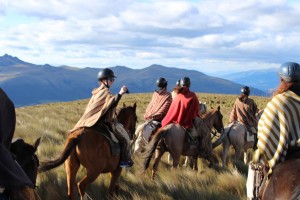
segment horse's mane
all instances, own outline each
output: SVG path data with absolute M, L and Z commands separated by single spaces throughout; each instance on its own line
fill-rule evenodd
M 203 118 L 207 118 L 213 115 L 216 111 L 216 109 L 212 109 L 204 113 L 199 117 Z

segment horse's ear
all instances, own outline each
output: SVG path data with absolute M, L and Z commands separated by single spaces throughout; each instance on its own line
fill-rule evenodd
M 123 102 L 123 108 L 127 107 L 126 106 L 125 102 L 124 104 Z
M 133 105 L 133 107 L 136 111 L 136 101 Z
M 33 146 L 35 150 L 36 151 L 40 143 L 41 137 L 39 137 L 35 142 Z

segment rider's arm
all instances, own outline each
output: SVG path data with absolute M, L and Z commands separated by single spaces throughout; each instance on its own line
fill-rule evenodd
M 237 120 L 236 105 L 235 103 L 234 106 L 230 114 L 230 118 L 229 119 L 230 123 L 231 123 Z

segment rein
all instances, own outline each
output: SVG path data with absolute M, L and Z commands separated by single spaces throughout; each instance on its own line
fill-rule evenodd
M 218 132 L 216 130 L 214 131 L 210 128 L 208 126 L 205 122 L 205 120 L 201 117 L 199 117 L 205 125 L 208 130 L 209 128 L 210 133 L 214 136 L 210 139 L 214 139 L 212 138 L 217 137 Z M 209 117 L 213 116 L 212 115 L 208 116 L 207 115 L 207 120 L 209 120 Z M 209 113 L 211 114 L 211 112 Z

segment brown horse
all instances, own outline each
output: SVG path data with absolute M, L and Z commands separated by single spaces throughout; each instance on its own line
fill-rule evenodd
M 275 199 L 290 200 L 299 200 L 300 198 L 300 160 L 299 158 L 297 159 L 291 159 L 277 165 L 273 171 L 273 172 L 269 181 L 266 185 L 265 189 L 262 194 L 262 200 L 271 200 Z
M 176 168 L 178 166 L 180 157 L 181 155 L 188 156 L 198 157 L 198 156 L 206 158 L 211 161 L 212 155 L 211 130 L 204 125 L 204 120 L 200 118 L 196 118 L 194 121 L 194 125 L 198 136 L 201 137 L 202 144 L 190 144 L 186 135 L 186 130 L 178 124 L 170 124 L 163 128 L 158 130 L 155 134 L 153 138 L 147 147 L 148 150 L 146 158 L 144 162 L 144 170 L 148 169 L 151 159 L 151 158 L 155 150 L 155 158 L 152 171 L 152 178 L 154 178 L 156 172 L 161 158 L 166 151 L 170 151 L 169 152 L 173 159 L 173 168 Z M 217 109 L 213 109 L 205 116 L 216 116 L 210 119 L 218 119 L 220 126 L 217 130 L 221 132 L 223 127 L 222 118 L 220 111 L 220 107 Z
M 65 147 L 60 157 L 55 160 L 44 163 L 43 162 L 38 170 L 43 171 L 49 170 L 58 166 L 65 162 L 65 168 L 67 176 L 68 193 L 69 199 L 75 199 L 74 188 L 76 181 L 76 175 L 81 163 L 81 165 L 86 169 L 86 175 L 77 184 L 81 199 L 83 199 L 85 193 L 85 189 L 102 173 L 111 173 L 112 176 L 109 188 L 109 194 L 113 194 L 113 193 L 118 185 L 118 181 L 122 170 L 119 166 L 120 154 L 114 154 L 109 141 L 105 135 L 101 134 L 101 130 L 95 130 L 91 128 L 84 128 L 69 135 L 65 144 Z M 134 105 L 128 107 L 124 104 L 122 109 L 119 111 L 117 119 L 123 122 L 125 130 L 134 130 L 133 126 L 135 126 L 136 121 L 136 102 Z M 125 118 L 121 119 L 121 114 Z M 129 121 L 133 122 L 133 124 L 127 122 Z

